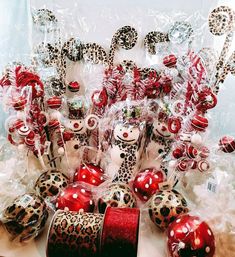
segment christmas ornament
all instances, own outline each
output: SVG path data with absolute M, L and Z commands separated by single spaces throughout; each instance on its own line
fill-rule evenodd
M 98 204 L 98 208 L 100 213 L 104 213 L 107 206 L 116 207 L 128 207 L 132 208 L 136 207 L 136 200 L 129 186 L 123 183 L 113 183 L 110 185 L 101 192 L 99 197 Z
M 212 231 L 206 222 L 202 221 L 196 216 L 182 215 L 169 225 L 168 232 L 168 246 L 169 252 L 171 257 L 181 257 L 196 256 L 209 257 L 213 257 L 215 252 L 215 239 Z
M 209 170 L 210 166 L 209 162 L 207 160 L 201 159 L 203 160 L 198 161 L 197 167 L 200 172 L 205 172 Z
M 80 89 L 80 85 L 77 81 L 73 81 L 69 83 L 68 88 L 69 91 L 74 93 L 79 91 Z
M 159 184 L 162 183 L 165 179 L 165 174 L 161 170 L 157 170 L 154 168 L 150 168 L 141 171 L 138 173 L 133 182 L 133 186 L 132 186 L 135 193 L 141 201 L 146 201 L 155 193 L 159 190 Z
M 73 179 L 74 182 L 83 182 L 91 185 L 98 186 L 105 181 L 105 177 L 104 170 L 97 165 L 89 163 L 85 163 L 80 166 L 80 168 L 77 168 Z
M 204 132 L 205 130 L 208 126 L 208 119 L 203 116 L 199 114 L 196 114 L 191 121 L 191 124 L 194 129 L 198 131 Z
M 235 151 L 235 139 L 231 136 L 226 136 L 222 137 L 219 141 L 219 146 L 222 151 L 226 153 L 230 153 L 234 151 Z
M 45 204 L 42 198 L 30 193 L 31 194 L 25 194 L 18 197 L 3 211 L 2 215 L 1 220 L 7 230 L 13 239 L 17 240 L 20 242 L 26 242 L 34 238 L 41 232 L 44 227 L 48 217 L 48 212 Z
M 188 212 L 187 204 L 186 201 L 181 194 L 176 191 L 177 190 L 171 189 L 173 190 L 167 190 L 156 192 L 150 199 L 148 203 L 149 216 L 155 225 L 162 230 L 164 230 L 168 227 L 170 223 L 174 221 L 180 214 Z
M 176 63 L 177 63 L 177 59 L 175 55 L 171 54 L 172 55 L 166 56 L 163 58 L 163 63 L 166 67 L 170 68 L 175 67 Z
M 59 195 L 57 194 L 62 190 L 67 187 L 69 181 L 68 179 L 61 171 L 52 169 L 54 170 L 51 170 L 47 171 L 40 175 L 35 184 L 35 190 L 37 193 L 37 195 L 39 195 L 43 198 Z
M 49 108 L 54 109 L 56 110 L 60 108 L 62 104 L 62 100 L 61 97 L 57 96 L 52 96 L 54 97 L 50 97 L 47 101 L 47 104 Z
M 82 185 L 78 184 L 72 184 L 67 187 L 61 191 L 56 200 L 56 204 L 55 205 L 57 209 L 59 209 L 68 211 L 78 211 L 93 212 L 95 205 L 95 203 L 93 199 L 92 192 L 88 189 Z

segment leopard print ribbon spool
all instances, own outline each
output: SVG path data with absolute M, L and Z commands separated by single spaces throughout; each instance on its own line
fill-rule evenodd
M 74 257 L 88 257 L 97 256 L 99 253 L 100 238 L 100 234 L 103 222 L 103 214 L 83 213 L 74 212 L 68 211 L 57 211 L 54 216 L 51 223 L 49 230 L 47 241 L 47 252 L 46 250 L 47 257 L 57 257 L 61 256 Z
M 230 8 L 226 6 L 221 6 L 216 8 L 210 13 L 208 21 L 209 25 L 209 28 L 211 33 L 216 36 L 220 36 L 225 34 L 226 36 L 222 50 L 220 54 L 219 59 L 216 65 L 215 81 L 214 81 L 213 85 L 213 89 L 216 94 L 218 94 L 219 90 L 219 84 L 224 81 L 225 78 L 228 72 L 228 66 L 226 67 L 225 61 L 230 48 L 232 43 L 234 33 L 235 25 L 235 15 L 234 11 Z
M 101 257 L 118 257 L 122 256 L 135 257 L 137 256 L 138 242 L 139 228 L 140 210 L 136 208 L 116 208 L 108 207 L 106 210 L 104 220 L 101 238 Z
M 111 66 L 113 66 L 115 53 L 118 48 L 119 47 L 124 48 L 122 49 L 128 50 L 132 49 L 136 44 L 138 36 L 136 29 L 130 26 L 125 26 L 117 30 L 112 39 L 110 49 L 108 60 L 108 64 Z

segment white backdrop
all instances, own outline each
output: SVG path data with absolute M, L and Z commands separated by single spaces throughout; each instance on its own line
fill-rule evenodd
M 116 1 L 104 0 L 88 0 L 84 1 L 68 0 L 31 0 L 0 0 L 0 22 L 1 26 L 0 33 L 0 71 L 8 61 L 19 60 L 27 64 L 32 45 L 32 22 L 30 16 L 30 9 L 31 5 L 37 8 L 47 7 L 58 15 L 62 28 L 64 39 L 73 36 L 80 36 L 84 41 L 91 42 L 96 42 L 108 48 L 111 37 L 118 28 L 125 25 L 132 25 L 136 27 L 141 37 L 148 32 L 155 29 L 158 20 L 155 15 L 163 12 L 170 13 L 185 12 L 189 17 L 199 10 L 202 16 L 200 20 L 203 24 L 203 16 L 205 20 L 209 12 L 216 6 L 218 1 L 214 0 L 144 0 L 120 0 Z M 219 95 L 219 101 L 218 105 L 211 113 L 211 124 L 210 137 L 216 140 L 222 135 L 227 134 L 235 136 L 235 117 L 234 113 L 235 107 L 235 78 L 229 77 L 226 81 Z M 46 232 L 35 241 L 25 246 L 14 246 L 9 242 L 5 233 L 0 230 L 1 235 L 0 242 L 0 256 L 9 257 L 19 257 L 23 256 L 34 257 L 45 257 L 45 252 Z M 138 257 L 165 257 L 165 251 L 164 238 L 154 229 L 153 233 L 149 233 L 141 229 Z M 132 51 L 126 55 L 136 60 L 137 64 L 141 64 L 141 58 L 144 53 Z M 205 33 L 203 39 L 198 38 L 198 44 L 211 44 L 212 37 Z M 228 4 L 235 9 L 235 0 L 219 1 L 219 2 Z M 220 49 L 223 38 L 216 40 L 215 46 Z M 166 24 L 158 22 L 158 26 L 165 28 Z M 0 120 L 2 126 L 4 117 L 1 113 Z

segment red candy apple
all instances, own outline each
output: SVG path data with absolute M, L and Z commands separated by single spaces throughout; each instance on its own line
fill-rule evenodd
M 212 257 L 214 256 L 215 248 L 215 239 L 212 231 L 206 222 L 201 221 L 198 217 L 186 214 L 181 216 L 170 224 L 168 228 L 168 249 L 171 257 L 190 257 L 188 256 Z
M 75 172 L 73 181 L 76 182 L 84 182 L 91 185 L 98 186 L 102 183 L 104 182 L 104 170 L 100 167 L 97 165 L 89 163 L 87 163 L 82 165 L 81 166 L 81 167 L 76 169 L 76 172 Z
M 133 184 L 133 188 L 135 193 L 141 201 L 146 201 L 155 193 L 159 190 L 159 184 L 163 182 L 165 179 L 165 175 L 161 170 L 157 170 L 153 168 L 150 168 L 148 169 L 143 170 L 139 173 L 138 173 L 134 180 Z
M 88 189 L 81 185 L 77 184 L 73 184 L 65 188 L 59 195 L 56 201 L 56 208 L 58 209 L 74 211 L 79 211 L 83 210 L 85 212 L 93 212 L 95 205 L 92 195 L 91 191 L 88 190 Z

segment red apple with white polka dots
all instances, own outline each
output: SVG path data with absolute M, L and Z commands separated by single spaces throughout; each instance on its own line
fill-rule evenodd
M 60 192 L 59 196 L 57 197 L 56 204 L 56 209 L 59 209 L 67 211 L 76 211 L 93 212 L 95 205 L 92 195 L 92 192 L 86 188 L 82 185 L 78 184 L 72 184 L 74 185 L 70 185 Z
M 195 256 L 206 257 L 213 257 L 215 250 L 215 239 L 212 231 L 206 222 L 200 220 L 200 218 L 196 216 L 191 216 L 187 214 L 181 216 L 173 222 L 172 222 L 168 228 L 168 249 L 171 257 L 191 257 Z
M 145 201 L 149 200 L 151 196 L 159 190 L 159 184 L 163 182 L 165 180 L 165 176 L 164 172 L 160 170 L 156 170 L 155 168 L 150 168 L 148 169 L 142 170 L 142 171 L 138 173 L 134 180 L 133 185 L 133 189 L 135 193 L 141 201 Z
M 84 182 L 91 185 L 95 186 L 99 186 L 100 184 L 104 182 L 104 171 L 100 166 L 93 164 L 89 163 L 85 163 L 78 168 L 76 170 L 73 181 L 76 182 Z

